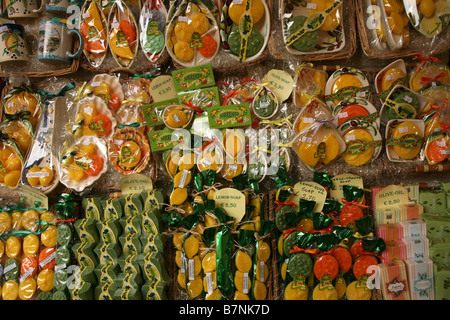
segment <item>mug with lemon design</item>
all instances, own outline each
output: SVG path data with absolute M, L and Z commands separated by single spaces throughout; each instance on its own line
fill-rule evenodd
M 10 23 L 5 23 L 0 25 L 0 63 L 4 62 L 19 61 L 29 61 L 28 52 L 28 46 L 26 41 L 25 30 L 23 26 L 18 24 Z

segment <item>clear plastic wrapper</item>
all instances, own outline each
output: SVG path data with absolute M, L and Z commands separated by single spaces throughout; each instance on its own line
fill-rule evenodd
M 123 174 L 139 173 L 145 169 L 151 157 L 150 148 L 146 135 L 132 127 L 124 127 L 115 131 L 109 143 L 109 159 L 114 169 Z
M 418 92 L 428 83 L 437 80 L 442 84 L 450 85 L 450 69 L 448 65 L 446 65 L 440 60 L 434 57 L 423 57 L 419 55 L 414 58 L 420 61 L 417 66 L 410 74 L 409 83 L 409 88 L 414 91 Z
M 122 86 L 118 77 L 113 75 L 103 74 L 99 74 L 94 76 L 90 82 L 82 88 L 82 97 L 96 96 L 102 99 L 107 106 L 112 112 L 116 112 L 124 99 L 124 95 L 123 91 Z
M 97 68 L 102 64 L 106 56 L 108 49 L 108 32 L 107 19 L 101 8 L 100 4 L 97 1 L 91 0 L 84 3 L 81 9 L 81 16 L 82 20 L 80 26 L 80 31 L 84 39 L 84 47 L 83 51 L 87 61 L 92 67 Z
M 3 135 L 0 139 L 0 184 L 7 187 L 11 188 L 15 188 L 19 185 L 21 176 L 21 171 L 24 164 L 24 156 L 20 150 L 19 146 L 12 140 L 7 137 L 7 135 Z
M 131 67 L 136 58 L 138 47 L 139 49 L 138 28 L 138 24 L 130 9 L 125 2 L 119 1 L 115 1 L 111 8 L 108 19 L 109 29 L 108 27 L 109 47 L 114 58 L 120 67 Z
M 397 85 L 402 85 L 408 88 L 407 72 L 405 63 L 403 59 L 398 59 L 385 67 L 376 75 L 375 80 L 375 85 L 376 93 L 381 102 L 384 102 L 391 90 Z
M 211 12 L 207 9 L 203 3 L 195 1 L 185 0 L 177 6 L 175 14 L 171 18 L 166 30 L 166 47 L 170 55 L 175 62 L 185 67 L 198 66 L 210 62 L 218 52 L 220 41 L 219 31 L 217 22 Z
M 304 107 L 298 115 L 293 125 L 293 130 L 296 135 L 306 128 L 315 123 L 315 119 L 319 120 L 332 119 L 332 113 L 329 107 L 323 102 L 316 98 L 314 98 L 309 101 L 309 104 Z
M 294 55 L 300 55 L 324 52 L 338 52 L 344 48 L 345 44 L 343 17 L 343 12 L 341 6 L 346 1 L 334 0 L 312 0 L 308 1 L 301 1 L 300 3 L 285 1 L 281 1 L 282 18 L 283 34 L 285 44 L 288 52 Z
M 265 1 L 261 0 L 252 1 L 249 6 L 247 0 L 226 0 L 224 4 L 221 17 L 221 28 L 220 32 L 222 40 L 222 46 L 225 51 L 241 62 L 250 62 L 256 60 L 261 56 L 265 49 L 270 35 L 270 18 L 269 9 Z
M 144 52 L 146 57 L 152 62 L 155 62 L 167 53 L 165 49 L 165 29 L 167 17 L 167 11 L 162 0 L 151 0 L 145 2 L 142 9 L 139 22 L 140 24 L 140 30 L 139 37 L 141 48 Z
M 381 30 L 377 29 L 377 34 L 380 38 L 380 41 L 384 41 L 391 50 L 395 50 L 408 47 L 410 40 L 409 20 L 403 4 L 401 0 L 377 0 L 377 4 L 380 10 Z
M 18 88 L 8 91 L 3 99 L 3 114 L 5 119 L 8 115 L 15 116 L 20 116 L 20 114 L 29 113 L 28 121 L 30 121 L 34 128 L 36 128 L 39 122 L 42 113 L 42 109 L 43 103 L 42 98 L 39 94 L 35 93 L 31 87 L 25 85 Z
M 437 0 L 414 1 L 410 0 L 403 0 L 405 11 L 411 24 L 421 33 L 428 37 L 434 37 L 441 33 L 448 25 L 448 19 L 444 18 L 450 13 L 450 8 L 447 1 Z
M 293 100 L 295 105 L 300 108 L 301 108 L 309 104 L 310 100 L 315 97 L 321 100 L 325 99 L 324 98 L 325 90 L 325 86 L 328 78 L 328 74 L 324 71 L 313 68 L 311 63 L 304 65 L 300 65 L 296 72 L 296 76 L 294 82 Z
M 425 126 L 423 120 L 413 119 L 404 119 L 400 120 L 390 120 L 386 126 L 386 151 L 389 160 L 393 162 L 407 162 L 423 160 L 422 148 L 424 143 L 424 136 Z

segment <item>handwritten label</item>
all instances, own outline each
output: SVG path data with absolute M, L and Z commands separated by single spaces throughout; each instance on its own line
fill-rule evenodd
M 408 190 L 403 187 L 395 185 L 391 185 L 379 191 L 375 197 L 375 203 L 376 209 L 388 208 L 393 206 L 397 206 L 401 204 L 409 204 Z
M 149 191 L 153 190 L 153 187 L 152 180 L 148 177 L 144 175 L 135 173 L 136 174 L 131 174 L 126 176 L 121 179 L 120 183 L 120 187 L 123 195 L 133 193 L 138 193 L 144 191 Z
M 284 101 L 289 98 L 292 92 L 294 80 L 287 72 L 282 70 L 272 69 L 266 74 L 265 80 L 269 82 L 268 86 L 275 94 L 280 101 Z
M 45 194 L 38 190 L 32 187 L 27 185 L 23 185 L 22 188 L 23 195 L 25 196 L 25 204 L 29 207 L 37 207 L 44 208 L 47 210 L 49 209 L 48 198 Z
M 320 212 L 323 208 L 327 196 L 327 192 L 325 188 L 318 183 L 314 182 L 306 181 L 308 182 L 300 182 L 294 185 L 294 194 L 292 200 L 292 202 L 298 205 L 301 198 L 302 199 L 316 202 L 314 209 L 315 212 Z
M 224 188 L 215 192 L 214 197 L 216 207 L 222 207 L 225 211 L 228 216 L 233 217 L 235 224 L 239 223 L 245 215 L 245 197 L 243 193 L 236 189 L 232 188 Z
M 175 85 L 173 79 L 170 75 L 164 75 L 154 78 L 152 81 L 149 88 L 149 91 L 153 98 L 154 102 L 157 102 L 174 99 L 177 99 L 177 93 L 175 89 Z
M 333 186 L 330 190 L 330 196 L 335 199 L 342 204 L 342 198 L 344 197 L 342 188 L 344 185 L 348 185 L 363 189 L 363 179 L 359 176 L 352 174 L 343 174 L 335 176 L 331 179 Z

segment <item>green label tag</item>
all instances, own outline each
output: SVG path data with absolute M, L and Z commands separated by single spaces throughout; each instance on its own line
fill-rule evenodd
M 203 65 L 177 70 L 173 71 L 172 74 L 173 80 L 175 84 L 175 88 L 177 92 L 196 89 L 203 88 L 215 85 L 215 80 L 212 68 L 210 64 Z
M 177 132 L 168 128 L 157 131 L 150 131 L 148 134 L 150 144 L 152 152 L 172 149 L 178 144 L 183 142 L 183 135 L 175 133 Z
M 213 108 L 208 109 L 208 116 L 210 128 L 214 129 L 237 127 L 251 125 L 252 123 L 250 109 L 248 102 L 242 104 L 228 105 L 224 106 L 220 106 Z

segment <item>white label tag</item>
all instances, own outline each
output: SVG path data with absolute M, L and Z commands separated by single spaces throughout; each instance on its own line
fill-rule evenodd
M 437 146 L 442 147 L 446 147 L 446 142 L 442 140 L 437 140 L 436 143 Z
M 56 265 L 55 266 L 55 272 L 59 270 L 64 269 L 67 267 L 65 263 L 62 264 Z
M 123 140 L 115 139 L 114 140 L 114 144 L 118 145 L 122 145 L 124 141 Z
M 208 294 L 211 294 L 213 291 L 213 284 L 212 273 L 206 273 L 207 290 Z
M 355 140 L 355 135 L 346 135 L 345 138 L 346 136 L 346 140 Z
M 26 177 L 29 178 L 34 178 L 45 177 L 49 176 L 49 172 L 45 171 L 46 172 L 30 172 L 26 174 Z
M 172 117 L 176 123 L 180 122 L 180 119 L 177 114 L 173 114 Z
M 246 294 L 248 293 L 248 285 L 249 275 L 246 271 L 244 274 L 243 272 L 243 293 Z
M 338 118 L 347 118 L 348 117 L 348 113 L 346 112 L 341 112 L 339 113 L 338 114 Z
M 120 25 L 118 21 L 113 21 L 115 22 L 111 23 L 111 27 L 114 29 L 120 28 L 119 27 Z
M 189 174 L 189 170 L 184 169 L 181 176 L 178 186 L 178 188 L 184 188 L 186 180 L 187 175 Z
M 239 166 L 235 165 L 231 164 L 230 166 L 229 164 L 229 169 L 235 172 L 237 171 L 238 167 Z
M 409 103 L 411 103 L 413 99 L 413 98 L 409 96 L 405 96 L 404 95 L 403 100 Z
M 313 123 L 314 121 L 314 119 L 310 117 L 305 117 L 304 119 L 303 117 L 303 122 L 306 123 Z
M 20 280 L 20 284 L 21 283 L 26 279 L 33 273 L 35 269 L 32 267 L 31 267 L 21 276 Z
M 85 107 L 84 109 L 84 113 L 90 114 L 93 113 L 93 108 L 91 107 Z
M 389 81 L 394 79 L 396 77 L 392 74 L 387 75 L 385 78 L 385 79 Z
M 301 142 L 306 142 L 311 143 L 312 141 L 312 137 L 309 137 L 303 136 L 301 140 L 303 141 Z
M 56 255 L 56 251 L 53 251 L 52 253 L 39 263 L 39 266 L 42 268 L 53 260 L 54 260 Z
M 183 22 L 187 22 L 188 20 L 189 19 L 185 16 L 179 16 L 178 19 L 178 21 Z
M 194 264 L 195 266 L 194 259 L 189 259 L 189 264 L 188 268 L 189 272 L 188 277 L 189 280 L 194 280 L 195 278 L 195 269 Z
M 99 81 L 95 81 L 91 83 L 91 86 L 94 87 L 100 86 L 101 82 Z
M 85 19 L 90 17 L 90 12 L 86 11 L 88 12 L 83 13 L 82 17 Z
M 443 149 L 442 151 L 441 149 L 441 154 L 444 155 L 449 155 L 450 153 L 450 149 Z
M 185 255 L 183 252 L 181 255 L 181 260 L 180 273 L 185 274 L 186 272 L 186 260 L 187 260 Z
M 316 8 L 316 4 L 314 3 L 307 3 L 307 9 L 311 9 L 315 10 Z
M 400 128 L 399 127 L 399 131 L 400 133 L 404 133 L 409 131 L 407 126 L 405 126 Z
M 4 274 L 14 269 L 16 266 L 15 264 L 10 264 L 4 268 L 3 272 Z
M 265 275 L 264 273 L 265 269 L 265 265 L 264 261 L 260 261 L 259 263 L 260 273 L 260 277 L 259 281 L 262 282 L 266 281 L 265 280 Z
M 366 92 L 362 91 L 363 92 L 358 92 L 356 93 L 356 97 L 366 97 Z
M 205 158 L 203 158 L 202 160 L 201 158 L 201 163 L 205 165 L 205 166 L 209 166 L 211 165 L 211 161 Z

